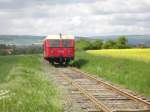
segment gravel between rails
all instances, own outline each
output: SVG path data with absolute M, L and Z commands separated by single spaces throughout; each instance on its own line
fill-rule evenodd
M 65 81 L 63 81 L 63 78 L 59 77 L 57 69 L 56 69 L 48 63 L 44 61 L 44 67 L 43 67 L 45 72 L 48 76 L 50 81 L 52 81 L 61 92 L 60 94 L 62 102 L 63 107 L 63 111 L 66 112 L 87 112 L 83 110 L 85 109 L 80 108 L 82 107 L 77 103 L 77 98 L 79 97 L 72 94 L 74 93 L 73 90 L 72 86 Z

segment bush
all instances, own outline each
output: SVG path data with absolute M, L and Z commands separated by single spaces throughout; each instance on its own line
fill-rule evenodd
M 106 49 L 111 49 L 115 48 L 116 44 L 115 41 L 111 40 L 106 41 L 103 45 L 103 48 Z
M 121 49 L 130 48 L 129 44 L 128 46 L 128 41 L 126 37 L 125 36 L 121 36 L 119 37 L 115 40 L 109 40 L 104 43 L 103 46 L 104 49 Z
M 83 39 L 79 39 L 81 40 L 77 40 L 76 43 L 76 49 L 79 50 L 85 50 L 89 49 L 91 44 L 89 40 Z
M 102 49 L 103 41 L 99 39 L 94 40 L 91 44 L 91 49 Z
M 99 39 L 91 40 L 85 39 L 81 39 L 76 41 L 76 49 L 79 50 L 92 50 L 103 49 L 101 48 L 106 49 L 119 49 L 130 48 L 132 47 L 128 45 L 128 41 L 126 37 L 125 36 L 121 36 L 119 37 L 115 40 L 108 40 L 104 42 L 103 41 Z
M 79 50 L 88 50 L 97 49 L 101 49 L 103 44 L 103 41 L 99 39 L 94 40 L 90 41 L 92 40 L 81 39 L 79 40 L 77 40 L 76 43 L 76 49 Z
M 120 49 L 127 48 L 128 48 L 128 41 L 126 37 L 125 36 L 121 36 L 117 38 L 119 39 L 116 40 L 116 48 Z

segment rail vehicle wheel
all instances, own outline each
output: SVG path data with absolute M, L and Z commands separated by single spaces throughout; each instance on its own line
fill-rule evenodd
M 69 63 L 69 61 L 66 61 L 65 63 L 66 67 Z
M 51 61 L 51 64 L 54 65 L 54 61 Z
M 59 66 L 60 64 L 62 67 L 63 63 L 64 62 L 59 62 Z

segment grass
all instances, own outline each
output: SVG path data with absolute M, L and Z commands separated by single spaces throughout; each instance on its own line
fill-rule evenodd
M 148 62 L 146 61 L 150 62 L 150 48 L 146 48 L 148 49 L 111 49 L 105 50 L 107 49 L 103 50 L 91 50 L 87 51 L 88 53 L 96 55 L 107 56 L 118 58 L 125 58 L 130 59 L 143 61 Z
M 10 90 L 9 97 L 0 100 L 0 111 L 3 112 L 58 112 L 62 111 L 61 102 L 59 99 L 59 92 L 57 88 L 50 82 L 49 82 L 48 78 L 44 72 L 42 68 L 42 65 L 40 60 L 42 56 L 36 55 L 21 55 L 19 56 L 0 56 L 0 90 Z
M 110 81 L 121 85 L 134 91 L 143 95 L 148 98 L 150 98 L 150 63 L 148 63 L 141 61 L 137 61 L 128 59 L 112 58 L 114 57 L 98 56 L 92 55 L 85 52 L 76 52 L 76 58 L 73 64 L 75 66 L 82 70 L 98 76 Z

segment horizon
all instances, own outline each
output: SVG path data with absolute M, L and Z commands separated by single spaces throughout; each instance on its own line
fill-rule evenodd
M 25 46 L 32 45 L 36 45 L 40 43 L 41 45 L 41 41 L 47 36 L 40 36 L 24 35 L 0 35 L 0 44 L 10 45 Z M 150 46 L 150 35 L 126 35 L 127 40 L 128 38 L 128 43 L 132 45 L 137 45 L 141 43 L 143 43 L 148 46 Z M 89 40 L 94 39 L 101 39 L 102 41 L 113 40 L 117 39 L 119 37 L 123 35 L 118 36 L 120 35 L 108 35 L 110 36 L 106 35 L 108 36 L 104 35 L 106 36 L 102 35 L 104 36 L 95 36 L 89 37 L 91 36 L 87 37 L 79 36 L 75 36 L 76 40 L 81 39 L 89 39 L 87 40 L 91 39 Z
M 73 35 L 76 37 L 92 37 L 103 36 L 150 36 L 150 34 L 124 34 L 126 35 L 120 34 L 111 34 L 113 35 L 109 34 L 104 34 L 106 35 L 99 34 L 101 35 L 96 35 L 84 36 L 80 35 L 82 36 L 78 35 Z M 7 34 L 3 35 L 5 34 L 0 34 L 0 36 L 35 36 L 33 37 L 38 36 L 36 37 L 48 36 L 46 35 L 19 35 L 15 34 L 11 35 Z M 57 35 L 57 34 L 56 33 L 56 35 Z M 107 38 L 108 37 L 106 37 L 106 38 Z

